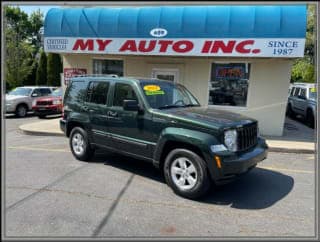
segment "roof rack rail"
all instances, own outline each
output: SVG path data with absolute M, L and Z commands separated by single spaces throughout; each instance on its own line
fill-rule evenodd
M 71 77 L 109 77 L 118 78 L 119 76 L 115 74 L 80 74 L 82 75 L 77 75 Z

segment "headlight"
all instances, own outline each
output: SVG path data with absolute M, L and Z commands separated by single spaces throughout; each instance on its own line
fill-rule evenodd
M 54 100 L 53 103 L 55 105 L 61 104 L 61 101 L 59 100 Z
M 36 106 L 36 100 L 33 100 L 32 102 L 32 106 Z
M 237 151 L 237 131 L 235 130 L 227 130 L 229 131 L 225 131 L 224 136 L 224 142 L 227 147 L 230 151 Z

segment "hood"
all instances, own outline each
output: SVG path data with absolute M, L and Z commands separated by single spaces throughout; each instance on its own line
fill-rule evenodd
M 28 96 L 14 95 L 9 95 L 7 93 L 5 97 L 6 101 L 7 101 L 20 99 L 28 97 Z
M 239 114 L 221 110 L 211 108 L 195 107 L 189 108 L 178 108 L 163 110 L 160 111 L 165 114 L 171 116 L 169 117 L 175 119 L 178 121 L 190 122 L 191 123 L 198 126 L 203 126 L 207 128 L 213 128 L 218 129 L 223 128 L 240 126 L 254 122 L 257 120 Z
M 47 96 L 45 97 L 37 98 L 37 101 L 51 101 L 58 100 L 62 100 L 62 97 L 54 96 Z

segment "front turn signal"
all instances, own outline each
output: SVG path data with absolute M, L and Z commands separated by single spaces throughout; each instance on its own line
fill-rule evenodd
M 220 157 L 215 155 L 214 157 L 218 168 L 221 169 L 222 168 L 221 163 L 221 161 Z

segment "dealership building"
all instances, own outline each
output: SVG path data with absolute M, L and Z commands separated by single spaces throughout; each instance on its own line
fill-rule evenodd
M 106 7 L 92 8 L 53 8 L 46 14 L 44 29 L 44 52 L 58 53 L 62 55 L 64 72 L 63 83 L 67 85 L 69 76 L 80 74 L 114 74 L 121 76 L 155 77 L 182 84 L 190 90 L 204 106 L 240 113 L 259 120 L 260 134 L 282 136 L 291 70 L 294 59 L 304 56 L 307 11 L 306 4 L 296 5 L 257 5 L 239 6 L 235 5 L 185 6 Z

